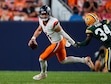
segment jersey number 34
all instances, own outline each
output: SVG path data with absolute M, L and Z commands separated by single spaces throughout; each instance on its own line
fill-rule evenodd
M 98 28 L 95 30 L 95 34 L 98 35 L 99 34 L 101 38 L 99 39 L 102 41 L 106 41 L 108 39 L 108 35 L 110 35 L 111 37 L 111 31 L 105 23 L 103 26 L 103 30 L 102 28 Z

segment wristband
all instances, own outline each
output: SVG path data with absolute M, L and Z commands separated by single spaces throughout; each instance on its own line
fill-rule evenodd
M 34 36 L 30 39 L 34 39 L 35 41 L 36 37 Z

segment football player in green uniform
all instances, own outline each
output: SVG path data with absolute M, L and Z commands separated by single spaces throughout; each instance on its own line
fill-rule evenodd
M 87 36 L 85 40 L 81 42 L 78 42 L 77 45 L 80 46 L 84 46 L 88 45 L 92 38 L 93 37 L 99 40 L 108 50 L 108 55 L 106 55 L 105 60 L 105 66 L 107 71 L 111 71 L 111 22 L 108 20 L 102 20 L 100 21 L 98 17 L 95 13 L 88 13 L 84 16 L 84 20 L 87 26 L 88 26 L 86 30 L 86 34 Z

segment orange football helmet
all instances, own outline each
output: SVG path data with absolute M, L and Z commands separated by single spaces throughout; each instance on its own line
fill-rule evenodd
M 87 26 L 91 26 L 96 23 L 100 21 L 99 20 L 98 16 L 94 13 L 87 13 L 84 17 L 85 22 Z

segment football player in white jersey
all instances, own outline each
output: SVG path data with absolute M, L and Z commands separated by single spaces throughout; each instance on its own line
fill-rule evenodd
M 45 5 L 41 7 L 39 13 L 40 13 L 39 16 L 39 24 L 38 28 L 37 28 L 28 44 L 30 46 L 34 41 L 34 43 L 36 42 L 36 38 L 40 35 L 42 31 L 45 33 L 51 43 L 40 56 L 39 59 L 41 70 L 40 74 L 34 76 L 33 79 L 35 80 L 39 80 L 43 79 L 47 77 L 47 60 L 53 56 L 56 55 L 58 59 L 59 62 L 63 64 L 72 63 L 76 63 L 78 62 L 87 64 L 91 69 L 94 66 L 92 62 L 90 57 L 89 56 L 80 58 L 81 57 L 68 56 L 67 58 L 66 51 L 65 47 L 67 43 L 68 42 L 69 42 L 67 46 L 70 46 L 70 44 L 74 46 L 75 45 L 75 41 L 64 31 L 59 23 L 58 19 L 55 18 L 51 16 L 51 10 L 49 6 Z

